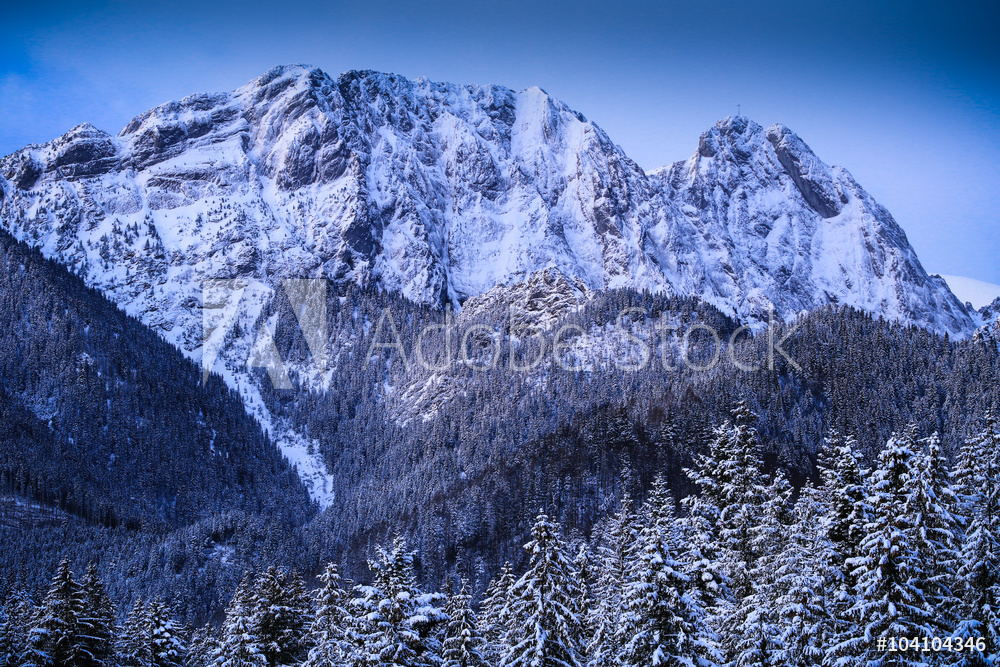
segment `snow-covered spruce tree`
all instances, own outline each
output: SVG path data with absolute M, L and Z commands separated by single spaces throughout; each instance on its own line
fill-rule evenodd
M 742 667 L 764 667 L 781 664 L 780 656 L 785 648 L 781 640 L 778 601 L 781 595 L 777 579 L 777 573 L 786 545 L 786 529 L 791 522 L 790 509 L 792 489 L 784 475 L 779 472 L 765 491 L 759 507 L 743 502 L 743 508 L 753 508 L 753 514 L 748 513 L 742 516 L 756 516 L 756 522 L 745 529 L 751 540 L 750 551 L 757 555 L 747 571 L 750 584 L 749 593 L 735 599 L 732 613 L 725 621 L 729 631 L 724 634 L 722 643 L 728 663 Z
M 921 569 L 913 539 L 913 527 L 906 509 L 907 497 L 915 475 L 915 429 L 910 427 L 902 434 L 892 435 L 880 454 L 877 467 L 871 474 L 869 502 L 873 516 L 860 546 L 860 555 L 848 561 L 857 581 L 854 605 L 851 612 L 858 624 L 858 635 L 845 638 L 834 648 L 833 658 L 861 667 L 919 664 L 920 655 L 903 652 L 888 653 L 877 648 L 877 640 L 881 637 L 920 637 L 934 634 L 928 626 L 931 614 L 919 580 Z
M 441 661 L 441 647 L 438 638 L 438 629 L 447 619 L 443 611 L 434 606 L 441 596 L 437 594 L 425 594 L 417 588 L 413 567 L 414 553 L 409 550 L 403 537 L 396 536 L 390 549 L 379 548 L 377 557 L 368 564 L 375 577 L 371 586 L 359 586 L 355 588 L 357 595 L 351 602 L 351 611 L 359 620 L 360 664 L 384 667 L 427 667 L 439 665 Z
M 149 625 L 146 606 L 140 597 L 134 603 L 126 619 L 125 624 L 117 634 L 115 645 L 116 661 L 123 667 L 147 667 L 151 661 L 151 651 Z
M 184 667 L 208 667 L 214 664 L 214 657 L 218 651 L 218 641 L 212 632 L 210 624 L 195 630 L 192 634 L 185 660 Z
M 823 488 L 829 499 L 829 527 L 827 533 L 834 549 L 834 560 L 829 563 L 832 589 L 834 594 L 831 604 L 831 612 L 835 618 L 837 636 L 846 639 L 858 636 L 858 631 L 849 610 L 853 609 L 855 601 L 854 593 L 856 585 L 855 568 L 847 564 L 861 556 L 861 545 L 871 521 L 871 509 L 869 505 L 868 471 L 862 467 L 855 439 L 850 435 L 842 437 L 836 433 L 831 433 L 827 438 L 819 459 Z M 838 645 L 841 640 L 837 638 L 832 645 Z
M 257 579 L 250 605 L 250 624 L 260 643 L 261 649 L 270 667 L 298 664 L 305 656 L 306 650 L 305 640 L 311 613 L 311 605 L 300 576 L 296 572 L 286 573 L 272 566 Z
M 956 625 L 955 634 L 966 639 L 984 638 L 987 647 L 985 652 L 974 651 L 962 653 L 962 667 L 983 667 L 1000 663 L 1000 549 L 1000 425 L 995 416 L 990 415 L 983 430 L 975 436 L 968 439 L 963 447 L 953 473 L 965 523 L 965 535 L 960 552 L 958 576 L 959 592 L 962 599 L 961 616 Z
M 39 613 L 28 635 L 27 647 L 21 661 L 22 667 L 48 667 L 76 665 L 81 658 L 81 639 L 80 617 L 84 608 L 84 596 L 82 588 L 74 579 L 68 560 L 64 559 L 59 565 Z
M 673 500 L 668 493 L 665 478 L 658 476 L 643 507 L 644 525 L 640 533 L 638 547 L 631 562 L 623 594 L 624 611 L 618 635 L 620 649 L 618 663 L 632 667 L 663 665 L 675 667 L 697 665 L 704 667 L 720 664 L 720 656 L 711 636 L 707 634 L 704 610 L 700 607 L 697 594 L 692 594 L 696 587 L 678 559 L 674 521 Z
M 261 641 L 251 620 L 254 600 L 252 577 L 247 573 L 244 577 L 227 609 L 217 650 L 212 663 L 213 667 L 263 667 L 268 664 L 262 649 Z
M 484 651 L 485 657 L 489 665 L 498 665 L 509 649 L 507 638 L 509 628 L 504 623 L 511 600 L 511 592 L 516 581 L 510 561 L 505 562 L 499 575 L 490 583 L 480 604 L 480 621 L 486 644 Z
M 250 619 L 244 615 L 238 615 L 231 619 L 227 617 L 225 629 L 214 664 L 219 667 L 264 667 L 268 664 L 266 658 L 260 648 L 260 641 L 253 631 Z
M 732 592 L 737 599 L 751 595 L 753 587 L 752 574 L 758 555 L 753 546 L 752 528 L 758 523 L 761 504 L 765 496 L 760 447 L 755 430 L 752 425 L 755 418 L 745 402 L 740 401 L 732 412 L 733 418 L 714 430 L 709 453 L 696 458 L 696 469 L 686 471 L 689 478 L 697 484 L 702 495 L 701 510 L 714 519 Z
M 80 617 L 81 637 L 81 667 L 100 667 L 108 664 L 114 654 L 115 611 L 94 563 L 89 563 L 82 585 L 84 597 L 84 606 Z
M 159 601 L 153 601 L 147 606 L 146 617 L 148 625 L 150 653 L 150 664 L 154 667 L 183 667 L 187 648 L 183 636 L 182 630 L 170 616 L 164 604 Z
M 573 566 L 576 573 L 580 591 L 576 601 L 575 611 L 584 628 L 584 635 L 589 643 L 593 633 L 589 623 L 592 617 L 592 612 L 594 605 L 594 601 L 592 593 L 592 585 L 594 573 L 593 557 L 589 546 L 585 540 L 580 539 L 575 546 L 575 555 L 573 559 Z
M 446 609 L 449 619 L 442 647 L 443 667 L 487 667 L 483 649 L 485 642 L 479 630 L 476 616 L 471 607 L 471 597 L 467 592 L 467 581 L 463 578 L 459 593 L 450 595 Z
M 528 570 L 512 586 L 510 603 L 499 620 L 509 629 L 507 639 L 509 647 L 500 664 L 507 667 L 582 667 L 585 663 L 584 657 L 585 641 L 583 624 L 576 612 L 576 601 L 581 591 L 577 576 L 557 526 L 543 513 L 536 517 L 532 530 L 532 539 L 524 546 L 530 557 Z
M 316 591 L 314 604 L 315 614 L 306 643 L 310 647 L 304 667 L 338 667 L 348 664 L 354 649 L 350 636 L 353 621 L 348 610 L 349 597 L 343 586 L 341 577 L 335 564 L 329 563 L 319 577 L 322 586 Z
M 826 495 L 807 485 L 802 491 L 794 509 L 795 521 L 789 529 L 785 546 L 775 563 L 775 591 L 777 596 L 773 603 L 779 635 L 780 648 L 775 657 L 777 663 L 791 667 L 808 667 L 822 664 L 826 652 L 837 632 L 831 610 L 834 587 L 833 563 L 837 555 L 828 535 Z
M 623 491 L 617 511 L 599 527 L 593 602 L 587 624 L 591 634 L 587 649 L 587 658 L 589 667 L 607 667 L 616 664 L 621 647 L 616 639 L 623 612 L 622 605 L 622 591 L 628 578 L 629 563 L 637 542 L 639 533 L 631 498 Z
M 14 631 L 12 622 L 5 602 L 0 608 L 0 667 L 14 667 L 16 655 L 14 652 Z
M 698 496 L 690 496 L 681 501 L 685 513 L 676 522 L 680 538 L 681 559 L 686 573 L 691 579 L 693 585 L 690 594 L 696 596 L 699 604 L 705 613 L 704 631 L 710 633 L 716 644 L 720 642 L 725 621 L 732 615 L 733 608 L 722 545 L 720 539 L 715 508 Z
M 923 449 L 916 459 L 914 479 L 910 485 L 905 508 L 912 526 L 912 540 L 921 570 L 919 577 L 931 612 L 930 625 L 938 636 L 945 636 L 957 626 L 960 603 L 957 595 L 958 541 L 960 526 L 957 502 L 946 460 L 942 454 L 939 440 L 936 434 L 922 440 Z
M 6 616 L 6 622 L 4 635 L 0 640 L 6 646 L 5 653 L 0 653 L 7 656 L 8 664 L 0 663 L 6 667 L 15 667 L 20 665 L 20 658 L 26 650 L 29 629 L 33 626 L 36 615 L 39 611 L 24 591 L 16 591 L 11 597 L 6 600 L 3 609 Z

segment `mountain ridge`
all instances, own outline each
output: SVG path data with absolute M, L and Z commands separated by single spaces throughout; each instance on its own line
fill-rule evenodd
M 696 227 L 678 208 L 691 198 L 664 187 L 663 174 L 677 171 L 679 163 L 645 173 L 596 125 L 535 86 L 519 92 L 500 86 L 459 86 L 357 69 L 333 79 L 318 68 L 282 65 L 231 93 L 194 94 L 135 116 L 115 138 L 85 123 L 47 144 L 30 146 L 3 159 L 0 174 L 19 191 L 32 190 L 43 176 L 79 181 L 125 171 L 148 175 L 131 201 L 113 200 L 104 212 L 129 214 L 137 205 L 156 212 L 183 209 L 242 180 L 266 224 L 285 222 L 300 243 L 282 246 L 289 273 L 322 275 L 338 282 L 374 281 L 421 303 L 460 302 L 496 286 L 523 280 L 536 270 L 554 267 L 571 278 L 581 277 L 591 290 L 627 286 L 697 295 L 741 318 L 761 316 L 772 304 L 783 318 L 849 295 L 851 287 L 789 304 L 758 284 L 744 285 L 725 276 L 734 268 L 712 256 L 718 229 Z M 885 240 L 906 250 L 898 270 L 917 276 L 932 293 L 930 307 L 891 309 L 872 295 L 847 302 L 864 309 L 958 335 L 972 330 L 970 315 L 927 277 L 896 223 L 843 169 L 826 167 L 793 132 L 777 124 L 766 131 L 780 134 L 769 149 L 806 204 L 825 220 L 842 210 L 846 190 L 865 198 L 863 209 L 892 229 Z M 701 136 L 695 158 L 711 160 L 721 151 L 739 163 L 741 152 L 723 149 L 733 127 L 761 128 L 747 119 L 729 117 Z M 268 259 L 266 249 L 242 247 L 232 259 L 236 273 Z M 836 173 L 837 178 L 813 179 L 816 172 Z M 310 201 L 291 201 L 290 193 L 304 194 Z M 933 309 L 945 311 L 938 322 Z
M 84 123 L 46 144 L 33 145 L 0 159 L 0 226 L 67 267 L 184 352 L 221 375 L 296 465 L 316 498 L 333 485 L 312 439 L 274 418 L 247 363 L 266 324 L 260 316 L 288 278 L 326 278 L 338 290 L 350 285 L 375 286 L 416 303 L 441 307 L 530 281 L 540 271 L 555 271 L 587 293 L 624 288 L 697 297 L 756 328 L 766 325 L 771 312 L 784 319 L 831 304 L 842 304 L 960 338 L 971 333 L 976 324 L 943 282 L 927 275 L 898 225 L 843 169 L 827 166 L 795 135 L 781 125 L 766 129 L 742 117 L 725 119 L 704 134 L 690 159 L 646 174 L 600 127 L 535 86 L 519 92 L 500 86 L 462 86 L 363 70 L 331 77 L 318 68 L 283 65 L 231 92 L 192 95 L 136 115 L 116 137 Z M 204 335 L 204 285 L 219 279 L 240 283 L 231 334 L 210 342 Z

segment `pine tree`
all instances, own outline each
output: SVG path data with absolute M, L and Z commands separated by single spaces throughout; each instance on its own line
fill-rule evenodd
M 23 591 L 16 591 L 6 602 L 3 608 L 6 618 L 6 627 L 3 635 L 0 640 L 6 648 L 1 650 L 6 651 L 6 659 L 9 664 L 3 667 L 19 667 L 21 656 L 26 652 L 29 629 L 34 626 L 35 619 L 39 611 Z M 4 664 L 1 660 L 0 665 Z
M 163 603 L 158 601 L 152 601 L 146 609 L 146 621 L 148 629 L 150 652 L 150 664 L 154 667 L 182 667 L 187 651 L 181 630 L 169 615 Z
M 501 621 L 509 630 L 508 636 L 509 648 L 501 663 L 506 667 L 581 667 L 584 663 L 584 626 L 575 609 L 581 588 L 557 526 L 543 513 L 536 517 L 532 530 L 532 539 L 524 546 L 530 557 L 529 568 L 511 588 L 511 600 Z
M 124 667 L 148 667 L 152 659 L 151 652 L 149 624 L 145 605 L 141 598 L 136 600 L 116 641 L 116 653 L 118 663 Z
M 676 522 L 681 540 L 681 552 L 685 572 L 691 579 L 693 586 L 691 593 L 705 613 L 704 633 L 717 644 L 721 643 L 721 632 L 733 612 L 732 597 L 726 570 L 723 546 L 720 541 L 718 525 L 712 521 L 712 517 L 718 517 L 713 508 L 697 496 L 690 496 L 681 501 L 686 514 Z
M 634 666 L 659 665 L 681 666 L 718 664 L 720 657 L 711 637 L 706 635 L 704 610 L 699 606 L 697 594 L 691 594 L 696 588 L 678 560 L 673 512 L 673 501 L 667 491 L 665 479 L 661 476 L 656 479 L 644 507 L 645 523 L 640 533 L 639 544 L 623 593 L 624 613 L 618 639 L 620 646 L 619 664 Z
M 352 612 L 362 620 L 359 639 L 362 643 L 362 664 L 389 667 L 422 667 L 438 665 L 440 661 L 440 644 L 436 636 L 438 628 L 447 618 L 434 604 L 441 596 L 435 594 L 424 594 L 417 587 L 413 570 L 413 552 L 409 551 L 403 537 L 396 537 L 390 550 L 379 548 L 377 558 L 368 563 L 375 576 L 372 585 L 355 587 L 358 594 L 352 601 Z
M 467 592 L 467 581 L 463 579 L 459 593 L 450 596 L 446 610 L 449 619 L 442 648 L 443 667 L 486 667 L 487 663 L 483 655 L 484 641 L 479 630 L 475 613 L 471 608 L 471 597 Z
M 322 585 L 316 592 L 315 603 L 315 616 L 306 642 L 310 647 L 304 667 L 337 667 L 347 664 L 354 651 L 354 645 L 351 640 L 350 633 L 353 621 L 348 610 L 349 596 L 342 586 L 342 581 L 335 563 L 329 563 L 319 578 Z
M 594 601 L 592 591 L 592 584 L 594 573 L 593 558 L 589 546 L 585 540 L 578 538 L 571 553 L 575 552 L 572 563 L 580 589 L 579 595 L 576 600 L 575 613 L 582 623 L 585 646 L 590 644 L 592 636 L 592 630 L 590 623 L 594 609 Z
M 212 664 L 216 667 L 266 667 L 267 660 L 262 648 L 262 643 L 251 620 L 254 600 L 252 579 L 247 573 L 237 590 L 227 610 L 217 651 Z
M 860 665 L 874 666 L 911 664 L 912 658 L 904 652 L 888 653 L 878 650 L 876 640 L 880 637 L 914 637 L 934 634 L 927 628 L 931 614 L 918 578 L 921 570 L 913 537 L 911 519 L 905 510 L 908 492 L 915 475 L 915 430 L 911 426 L 903 434 L 892 436 L 880 454 L 876 470 L 872 473 L 870 486 L 872 494 L 869 500 L 872 510 L 872 519 L 868 526 L 868 531 L 860 546 L 861 555 L 848 561 L 857 579 L 855 603 L 851 611 L 859 624 L 859 635 L 843 640 L 836 650 L 838 656 L 853 655 Z
M 796 519 L 789 529 L 786 545 L 775 564 L 775 590 L 777 596 L 774 602 L 776 622 L 780 632 L 778 639 L 780 648 L 775 657 L 778 664 L 794 667 L 805 667 L 822 664 L 826 650 L 831 645 L 836 629 L 831 610 L 833 583 L 833 563 L 836 558 L 836 552 L 828 536 L 827 510 L 823 495 L 808 486 L 802 492 L 794 510 Z
M 716 528 L 731 589 L 737 599 L 751 595 L 753 588 L 752 572 L 759 554 L 754 548 L 753 529 L 758 523 L 761 503 L 765 497 L 760 449 L 756 431 L 752 425 L 755 418 L 745 402 L 740 402 L 732 412 L 733 418 L 714 430 L 709 455 L 698 456 L 696 469 L 686 471 L 689 478 L 697 484 L 702 494 L 700 509 Z
M 828 536 L 834 548 L 834 560 L 830 564 L 835 594 L 832 611 L 840 627 L 837 632 L 845 638 L 858 636 L 848 612 L 855 604 L 854 593 L 856 581 L 853 567 L 846 564 L 861 556 L 861 545 L 871 521 L 871 509 L 868 503 L 870 492 L 867 479 L 867 471 L 862 468 L 854 437 L 831 433 L 826 440 L 825 447 L 820 456 L 820 465 L 823 488 L 829 497 L 830 509 Z
M 68 560 L 64 559 L 59 565 L 43 604 L 38 617 L 29 633 L 26 652 L 22 658 L 23 667 L 41 667 L 77 665 L 81 659 L 81 636 L 80 617 L 84 609 L 84 594 L 82 588 L 74 579 Z
M 589 667 L 602 667 L 615 664 L 621 649 L 616 636 L 621 625 L 622 607 L 622 592 L 628 577 L 629 564 L 638 538 L 638 530 L 630 496 L 624 494 L 615 513 L 605 525 L 598 547 L 597 569 L 594 602 L 588 623 L 591 635 L 587 650 Z
M 938 636 L 947 635 L 956 625 L 958 619 L 955 615 L 961 605 L 956 592 L 957 583 L 955 575 L 958 568 L 958 536 L 960 529 L 957 500 L 936 433 L 922 441 L 925 448 L 915 461 L 915 475 L 910 487 L 905 506 L 911 525 L 913 545 L 917 552 L 921 580 L 927 603 L 932 611 L 931 623 Z
M 267 659 L 261 650 L 259 638 L 253 633 L 250 620 L 247 616 L 237 615 L 231 619 L 227 617 L 226 626 L 215 662 L 218 667 L 263 667 L 267 665 Z
M 749 592 L 735 599 L 733 611 L 726 622 L 726 626 L 737 631 L 728 633 L 723 644 L 731 663 L 740 667 L 764 667 L 781 663 L 781 656 L 786 650 L 779 624 L 781 590 L 777 578 L 778 571 L 786 546 L 786 524 L 791 523 L 789 514 L 791 487 L 784 475 L 778 473 L 763 495 L 763 499 L 758 508 L 747 502 L 742 507 L 753 509 L 740 516 L 756 516 L 755 523 L 741 529 L 740 533 L 749 535 L 750 543 L 747 553 L 756 554 L 752 563 L 748 563 Z
M 985 654 L 975 650 L 963 653 L 962 667 L 983 667 L 1000 662 L 1000 540 L 1000 424 L 994 416 L 990 415 L 982 432 L 967 440 L 961 452 L 953 474 L 956 481 L 956 491 L 966 523 L 964 540 L 961 546 L 959 576 L 959 592 L 962 599 L 961 616 L 956 625 L 955 634 L 965 639 L 984 638 L 987 646 Z
M 261 649 L 270 667 L 297 664 L 305 654 L 305 640 L 310 611 L 310 604 L 300 577 L 295 573 L 287 574 L 272 566 L 257 579 L 250 605 L 250 625 L 261 644 Z
M 14 651 L 14 630 L 6 602 L 0 609 L 0 667 L 14 667 L 16 655 Z
M 81 635 L 81 651 L 82 665 L 89 667 L 98 667 L 108 664 L 114 654 L 114 640 L 115 612 L 94 564 L 89 563 L 82 586 L 85 601 L 80 619 Z
M 184 664 L 187 667 L 207 667 L 214 664 L 214 657 L 217 655 L 219 647 L 216 639 L 212 633 L 210 626 L 207 625 L 195 630 L 192 634 Z
M 516 582 L 510 562 L 505 562 L 501 569 L 500 575 L 490 583 L 480 604 L 480 615 L 483 634 L 486 641 L 485 656 L 489 665 L 497 665 L 510 648 L 507 638 L 509 628 L 504 624 L 512 600 L 511 595 L 513 587 Z

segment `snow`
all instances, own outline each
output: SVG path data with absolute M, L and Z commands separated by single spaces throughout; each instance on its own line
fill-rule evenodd
M 941 275 L 952 291 L 961 301 L 971 303 L 975 309 L 980 309 L 990 304 L 1000 296 L 1000 285 L 971 278 L 949 275 Z
M 926 275 L 896 222 L 844 170 L 823 164 L 798 137 L 780 125 L 765 129 L 745 119 L 726 119 L 703 135 L 701 149 L 688 160 L 646 175 L 595 125 L 537 87 L 518 92 L 502 87 L 459 86 L 369 72 L 350 72 L 335 80 L 318 70 L 291 65 L 275 69 L 231 93 L 192 96 L 137 116 L 116 138 L 84 125 L 49 143 L 0 159 L 1 221 L 12 233 L 68 267 L 86 267 L 84 279 L 190 356 L 223 375 L 322 501 L 330 480 L 311 443 L 271 417 L 246 360 L 267 323 L 259 316 L 288 279 L 326 277 L 342 283 L 375 284 L 419 303 L 439 304 L 441 294 L 470 301 L 493 290 L 511 287 L 550 267 L 567 278 L 581 294 L 614 286 L 696 295 L 758 327 L 771 305 L 785 318 L 833 302 L 960 336 L 971 332 L 974 322 L 941 281 Z M 234 311 L 216 313 L 220 326 L 204 340 L 203 286 L 210 280 L 239 280 L 244 286 Z M 77 165 L 49 169 L 70 144 L 112 148 L 111 164 L 77 175 Z M 22 191 L 11 180 L 28 158 L 43 168 L 37 182 Z M 619 344 L 606 332 L 589 332 L 594 361 Z M 411 389 L 424 403 L 457 389 L 437 381 Z M 310 388 L 322 388 L 335 374 L 294 367 Z M 229 335 L 237 321 L 242 335 Z

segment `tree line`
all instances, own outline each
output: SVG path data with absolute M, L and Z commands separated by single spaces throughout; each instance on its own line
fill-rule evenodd
M 829 434 L 820 457 L 820 482 L 795 490 L 781 471 L 766 475 L 752 412 L 742 402 L 715 432 L 709 448 L 685 472 L 699 492 L 676 501 L 664 477 L 659 475 L 637 509 L 626 493 L 586 538 L 566 532 L 543 511 L 534 520 L 522 573 L 507 563 L 475 604 L 467 581 L 446 580 L 442 594 L 424 591 L 414 562 L 420 556 L 399 536 L 369 559 L 370 583 L 354 584 L 343 579 L 336 565 L 327 565 L 311 593 L 298 573 L 273 566 L 242 581 L 218 630 L 209 625 L 192 632 L 172 620 L 162 602 L 137 603 L 120 626 L 93 567 L 77 584 L 67 562 L 62 562 L 42 603 L 36 607 L 22 593 L 9 596 L 0 615 L 0 666 L 96 665 L 145 666 L 468 667 L 485 666 L 634 667 L 649 665 L 728 667 L 952 664 L 966 666 L 995 664 L 1000 617 L 1000 423 L 991 416 L 949 466 L 934 435 L 920 438 L 913 426 L 891 436 L 868 470 L 852 437 Z M 950 650 L 926 653 L 888 652 L 878 638 L 949 638 Z

